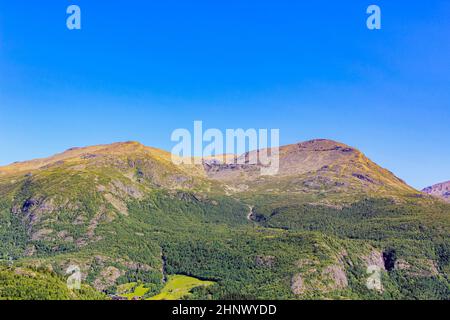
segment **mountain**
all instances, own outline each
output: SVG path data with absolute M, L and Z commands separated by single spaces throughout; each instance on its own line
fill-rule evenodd
M 96 169 L 110 169 L 119 172 L 125 176 L 130 176 L 132 180 L 144 179 L 156 186 L 162 186 L 167 188 L 178 187 L 183 187 L 192 188 L 193 176 L 197 177 L 200 184 L 201 176 L 205 175 L 197 168 L 187 165 L 177 166 L 172 163 L 171 154 L 165 151 L 154 148 L 147 147 L 137 142 L 126 142 L 122 143 L 116 143 L 109 145 L 103 145 L 81 148 L 71 148 L 60 154 L 47 158 L 15 163 L 11 165 L 0 168 L 0 176 L 9 176 L 23 173 L 27 173 L 62 170 L 69 170 L 73 172 L 90 172 Z
M 261 151 L 255 151 L 242 155 L 238 159 L 245 158 L 242 165 L 222 164 L 217 162 L 209 163 L 205 168 L 209 178 L 227 183 L 227 184 L 245 189 L 283 193 L 302 193 L 315 191 L 387 194 L 413 194 L 418 192 L 389 171 L 378 166 L 356 149 L 334 141 L 322 139 L 319 139 L 281 147 L 279 148 L 279 169 L 276 175 L 271 177 L 261 176 L 261 164 L 248 164 L 248 159 Z M 268 151 L 269 155 L 274 151 Z
M 150 298 L 173 289 L 174 279 L 185 279 L 175 283 L 192 282 L 185 295 L 192 299 L 419 299 L 448 299 L 450 295 L 448 276 L 450 269 L 450 205 L 413 189 L 392 173 L 378 166 L 356 149 L 341 143 L 321 139 L 280 147 L 280 171 L 274 176 L 260 176 L 262 164 L 246 162 L 252 154 L 228 157 L 244 160 L 238 164 L 227 164 L 211 158 L 198 165 L 174 165 L 170 153 L 134 142 L 128 142 L 72 149 L 48 158 L 16 163 L 0 169 L 0 266 L 22 270 L 50 270 L 56 280 L 66 276 L 67 267 L 75 265 L 81 270 L 83 284 L 111 296 Z M 371 290 L 366 285 L 369 267 L 380 269 L 383 285 Z
M 246 189 L 250 187 L 262 188 L 261 186 L 273 187 L 272 183 L 282 186 L 275 191 L 285 193 L 298 193 L 319 190 L 385 193 L 389 194 L 400 193 L 418 193 L 389 171 L 378 166 L 357 150 L 343 144 L 329 140 L 319 139 L 281 147 L 279 153 L 279 169 L 277 174 L 268 178 L 260 175 L 262 164 L 255 164 L 231 164 L 205 160 L 203 165 L 174 165 L 171 160 L 171 154 L 165 151 L 144 146 L 137 142 L 118 143 L 82 148 L 72 148 L 62 153 L 48 158 L 16 163 L 0 168 L 0 176 L 9 176 L 17 174 L 61 170 L 69 170 L 73 172 L 90 172 L 93 168 L 113 170 L 134 181 L 144 181 L 152 186 L 166 189 L 187 188 L 205 188 L 209 190 L 213 185 L 217 187 L 216 180 L 223 187 L 239 186 Z M 234 156 L 234 161 L 243 158 L 248 158 L 259 150 L 240 156 Z M 294 182 L 292 188 L 286 188 L 285 182 Z
M 450 202 L 450 180 L 446 182 L 437 184 L 426 188 L 422 190 L 425 193 L 441 198 L 447 202 Z

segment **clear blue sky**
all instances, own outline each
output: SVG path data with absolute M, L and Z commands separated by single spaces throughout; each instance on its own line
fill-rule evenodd
M 282 144 L 317 138 L 330 138 L 352 145 L 417 188 L 450 179 L 450 1 L 380 1 L 324 1 L 242 0 L 212 1 L 63 0 L 55 1 L 0 0 L 0 164 L 50 155 L 71 147 L 130 140 L 169 150 L 173 147 L 169 134 L 176 128 L 191 128 L 194 120 L 203 120 L 206 128 L 280 128 Z M 366 8 L 374 2 L 382 8 L 382 31 L 369 31 L 366 27 Z M 82 31 L 69 31 L 66 27 L 66 7 L 71 4 L 80 5 L 82 12 Z

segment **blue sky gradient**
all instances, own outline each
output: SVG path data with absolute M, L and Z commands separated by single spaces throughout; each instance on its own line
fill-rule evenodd
M 446 1 L 322 1 L 254 1 L 244 0 L 210 1 L 65 0 L 15 1 L 0 0 L 0 166 L 15 161 L 47 156 L 72 147 L 131 140 L 168 150 L 174 146 L 169 137 L 175 128 L 192 128 L 194 120 L 202 120 L 206 128 L 280 128 L 281 143 L 286 144 L 316 138 L 329 138 L 357 147 L 373 160 L 418 189 L 450 178 L 450 3 Z M 382 30 L 372 32 L 366 28 L 366 8 L 373 2 L 382 8 Z M 66 27 L 66 8 L 71 4 L 80 5 L 82 12 L 82 31 L 69 31 Z

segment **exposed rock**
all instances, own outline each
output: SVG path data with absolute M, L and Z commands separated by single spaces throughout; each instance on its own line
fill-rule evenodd
M 92 159 L 97 157 L 97 155 L 89 153 L 87 153 L 80 156 L 80 158 L 84 160 Z
M 27 270 L 23 268 L 18 267 L 20 268 L 14 268 L 14 273 L 21 276 L 24 276 L 33 278 L 37 276 L 38 275 L 34 272 L 30 270 Z
M 407 274 L 412 277 L 433 277 L 438 275 L 439 271 L 434 261 L 429 259 L 416 259 L 410 262 L 399 258 L 396 262 L 395 267 L 396 270 L 403 270 Z
M 294 294 L 299 295 L 304 294 L 306 290 L 303 279 L 301 274 L 297 274 L 293 276 L 291 280 L 291 290 Z
M 296 144 L 282 146 L 277 150 L 272 149 L 255 150 L 234 158 L 236 159 L 258 158 L 262 152 L 275 153 L 279 155 L 279 159 L 276 174 L 267 179 L 261 176 L 261 170 L 264 166 L 257 161 L 255 165 L 243 164 L 226 164 L 216 161 L 204 161 L 203 166 L 208 177 L 214 180 L 218 180 L 227 184 L 229 193 L 240 192 L 239 185 L 245 185 L 250 190 L 255 187 L 262 191 L 274 190 L 274 192 L 291 193 L 300 192 L 304 193 L 313 192 L 336 191 L 366 192 L 370 190 L 379 193 L 387 193 L 387 191 L 404 191 L 413 193 L 414 189 L 409 186 L 391 172 L 378 166 L 359 151 L 342 143 L 323 139 L 318 139 Z M 291 183 L 289 185 L 285 184 L 288 178 Z M 385 186 L 381 191 L 379 186 Z
M 27 213 L 31 211 L 31 210 L 39 204 L 39 201 L 40 200 L 31 198 L 25 201 L 22 207 L 22 211 L 23 213 Z
M 440 198 L 444 200 L 445 201 L 450 202 L 450 180 L 446 182 L 437 184 L 430 187 L 428 187 L 422 190 L 423 192 Z
M 80 238 L 76 240 L 75 243 L 78 248 L 80 248 L 84 247 L 88 244 L 88 240 L 85 238 Z
M 275 262 L 275 257 L 273 256 L 257 256 L 255 260 L 257 266 L 264 267 L 268 267 L 270 268 L 274 266 Z
M 150 266 L 146 264 L 134 262 L 126 261 L 122 260 L 118 260 L 119 264 L 120 263 L 129 269 L 133 270 L 148 271 L 152 270 L 153 268 Z
M 398 259 L 395 263 L 395 269 L 398 270 L 407 270 L 411 268 L 411 266 L 407 261 L 402 259 Z
M 53 233 L 53 230 L 51 229 L 44 229 L 46 228 L 38 230 L 32 234 L 31 239 L 34 241 L 42 240 L 46 240 L 51 241 L 52 239 L 53 238 L 47 236 Z
M 86 217 L 82 215 L 78 215 L 72 223 L 74 225 L 81 225 L 85 223 L 86 219 Z
M 102 291 L 114 285 L 116 281 L 123 273 L 123 271 L 122 271 L 117 268 L 113 266 L 109 266 L 101 271 L 100 276 L 96 279 L 94 281 L 93 285 L 97 290 Z
M 127 195 L 135 199 L 141 199 L 143 196 L 142 192 L 136 187 L 130 184 L 125 184 L 118 180 L 112 180 L 112 185 L 116 195 L 123 196 Z
M 344 265 L 339 262 L 339 264 L 331 265 L 324 268 L 320 271 L 320 267 L 317 262 L 315 262 L 309 259 L 302 259 L 296 262 L 296 266 L 304 270 L 300 273 L 296 274 L 291 280 L 291 291 L 295 294 L 301 294 L 309 292 L 318 292 L 325 293 L 337 290 L 341 290 L 348 287 L 348 279 L 346 274 Z
M 368 175 L 356 173 L 354 173 L 351 175 L 359 179 L 370 183 L 374 183 L 374 182 Z
M 343 249 L 337 256 L 337 260 L 340 266 L 345 267 L 345 264 L 347 264 L 351 266 L 353 266 L 353 262 L 350 259 L 347 250 Z
M 440 273 L 439 272 L 436 265 L 434 261 L 429 259 L 423 259 L 425 260 L 421 260 L 423 266 L 424 266 L 425 271 L 423 274 L 426 276 L 436 276 Z
M 34 255 L 36 252 L 36 247 L 33 245 L 28 245 L 24 253 L 24 254 L 26 257 L 30 257 Z
M 88 227 L 86 235 L 90 238 L 92 238 L 95 234 L 95 230 L 103 216 L 104 212 L 104 208 L 101 208 L 99 212 L 98 211 L 90 222 Z
M 301 259 L 296 262 L 296 266 L 299 268 L 302 268 L 306 266 L 312 266 L 316 263 L 315 262 L 309 259 Z
M 54 212 L 57 208 L 55 204 L 55 202 L 53 198 L 49 198 L 41 201 L 40 202 L 38 206 L 35 210 L 36 214 L 41 215 Z
M 346 274 L 344 270 L 341 266 L 337 265 L 333 265 L 326 267 L 322 272 L 322 276 L 331 280 L 331 283 L 327 286 L 326 291 L 332 291 L 338 289 L 343 289 L 347 287 L 348 285 L 348 280 Z
M 126 216 L 128 216 L 128 208 L 125 202 L 109 193 L 105 193 L 107 194 L 104 194 L 104 198 L 120 213 Z
M 61 239 L 62 239 L 66 238 L 69 234 L 67 230 L 61 230 L 63 231 L 59 231 L 57 234 L 57 237 Z
M 440 273 L 439 272 L 434 261 L 429 259 L 419 259 L 415 261 L 414 267 L 409 268 L 408 272 L 411 276 L 424 277 L 432 277 L 436 276 Z
M 381 251 L 374 249 L 370 252 L 370 254 L 362 258 L 365 262 L 367 267 L 372 266 L 376 266 L 380 268 L 381 270 L 385 270 L 385 263 L 383 258 L 383 254 Z

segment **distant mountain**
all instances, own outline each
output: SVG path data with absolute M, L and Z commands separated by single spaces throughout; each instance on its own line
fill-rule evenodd
M 211 284 L 186 292 L 186 297 L 193 299 L 416 299 L 450 299 L 450 205 L 416 190 L 387 170 L 377 165 L 356 149 L 338 142 L 321 139 L 280 147 L 280 171 L 274 176 L 260 176 L 261 165 L 248 162 L 251 153 L 238 156 L 226 155 L 243 160 L 242 164 L 226 164 L 210 157 L 197 165 L 174 165 L 170 153 L 134 142 L 127 142 L 71 149 L 48 158 L 16 163 L 0 168 L 0 271 L 5 273 L 5 281 L 0 281 L 0 298 L 16 297 L 27 298 L 8 288 L 11 282 L 28 284 L 28 279 L 22 278 L 22 270 L 45 270 L 43 281 L 54 284 L 55 290 L 64 284 L 68 267 L 76 265 L 81 272 L 83 284 L 116 298 L 133 296 L 139 292 L 141 298 L 153 297 L 165 291 L 167 283 L 175 275 L 185 275 L 207 281 Z M 383 274 L 383 285 L 373 290 L 366 288 L 369 267 L 379 269 Z M 36 273 L 36 282 L 42 278 Z
M 223 182 L 240 190 L 261 191 L 269 191 L 273 193 L 284 193 L 325 192 L 378 194 L 393 195 L 411 193 L 419 193 L 389 171 L 380 167 L 369 159 L 362 153 L 356 149 L 338 142 L 322 139 L 317 139 L 309 141 L 280 147 L 279 154 L 279 172 L 273 177 L 260 176 L 260 165 L 245 164 L 241 165 L 229 165 L 215 162 L 206 164 L 205 169 L 209 178 Z M 239 157 L 248 160 L 251 156 L 260 151 L 253 151 Z
M 443 199 L 448 202 L 450 202 L 450 180 L 446 182 L 437 184 L 426 188 L 422 190 L 423 192 Z
M 389 171 L 377 165 L 356 149 L 334 141 L 322 139 L 279 147 L 279 172 L 272 176 L 261 176 L 261 164 L 248 164 L 250 156 L 261 151 L 253 151 L 240 156 L 233 156 L 235 161 L 245 159 L 238 164 L 223 163 L 214 159 L 205 159 L 202 165 L 176 165 L 172 163 L 171 154 L 162 150 L 145 146 L 137 142 L 126 142 L 80 148 L 72 148 L 51 157 L 16 163 L 0 168 L 0 176 L 13 175 L 27 173 L 31 175 L 48 171 L 63 170 L 73 172 L 87 172 L 106 170 L 110 174 L 114 171 L 127 181 L 121 181 L 144 193 L 143 186 L 167 189 L 179 189 L 188 188 L 200 191 L 211 191 L 230 194 L 246 191 L 291 194 L 331 193 L 387 196 L 410 195 L 419 193 Z M 233 158 L 230 154 L 227 159 Z
M 171 154 L 162 150 L 145 146 L 137 142 L 130 141 L 110 144 L 79 148 L 71 148 L 62 153 L 47 158 L 15 163 L 8 166 L 0 167 L 0 176 L 12 175 L 26 173 L 30 174 L 47 171 L 53 171 L 58 169 L 76 172 L 89 172 L 95 170 L 113 170 L 118 172 L 134 181 L 141 179 L 153 185 L 167 188 L 178 187 L 193 187 L 193 177 L 200 181 L 204 175 L 202 169 L 187 165 L 175 165 L 172 163 Z

